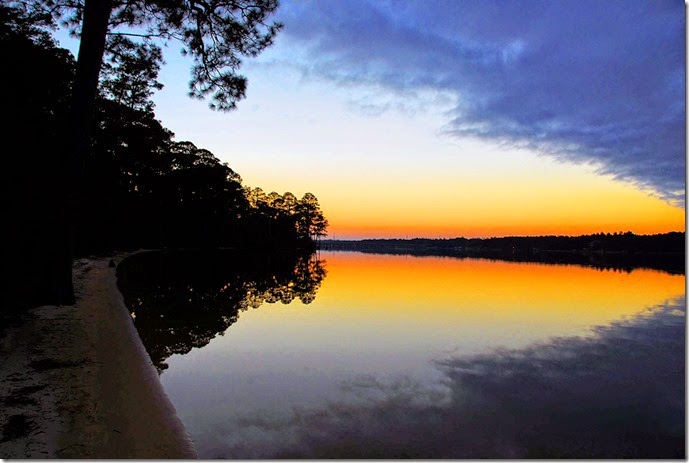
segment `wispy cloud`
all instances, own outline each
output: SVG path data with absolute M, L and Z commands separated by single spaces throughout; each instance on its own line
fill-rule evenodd
M 683 2 L 618 0 L 603 1 L 513 1 L 381 2 L 365 1 L 329 2 L 315 1 L 286 2 L 280 12 L 289 44 L 302 50 L 300 66 L 308 75 L 330 80 L 342 85 L 380 88 L 400 96 L 432 92 L 448 96 L 454 105 L 444 130 L 455 137 L 478 137 L 512 145 L 525 146 L 568 161 L 594 163 L 600 171 L 652 190 L 672 203 L 683 204 L 685 185 L 685 26 Z

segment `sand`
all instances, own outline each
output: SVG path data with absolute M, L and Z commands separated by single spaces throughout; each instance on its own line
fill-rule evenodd
M 0 343 L 0 424 L 2 431 L 0 442 L 0 458 L 52 458 L 181 459 L 198 458 L 193 445 L 162 387 L 155 369 L 139 338 L 131 318 L 116 285 L 115 269 L 108 266 L 109 259 L 83 259 L 75 262 L 75 287 L 78 303 L 74 306 L 43 306 L 30 310 L 26 322 L 9 330 Z

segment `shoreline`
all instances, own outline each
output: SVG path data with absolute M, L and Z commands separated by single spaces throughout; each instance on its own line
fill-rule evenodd
M 74 264 L 74 280 L 77 303 L 73 306 L 43 306 L 30 309 L 20 326 L 10 328 L 0 342 L 0 420 L 2 427 L 0 441 L 0 458 L 13 459 L 21 458 L 156 459 L 198 459 L 193 444 L 162 387 L 157 372 L 144 348 L 117 286 L 116 269 L 108 266 L 109 258 L 79 259 Z M 118 265 L 128 254 L 113 259 Z

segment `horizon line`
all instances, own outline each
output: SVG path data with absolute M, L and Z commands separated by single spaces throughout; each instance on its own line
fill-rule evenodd
M 582 237 L 598 235 L 606 235 L 615 236 L 624 235 L 629 233 L 635 236 L 657 236 L 675 233 L 685 234 L 685 231 L 671 231 L 659 233 L 645 234 L 637 234 L 629 230 L 628 231 L 606 232 L 599 232 L 575 235 L 560 235 L 554 234 L 532 235 L 508 235 L 484 237 L 467 237 L 463 236 L 447 237 L 425 237 L 419 236 L 411 238 L 394 237 L 380 238 L 382 237 L 372 238 L 339 238 L 331 237 L 323 238 L 319 241 L 363 241 L 367 240 L 371 241 L 376 240 L 380 241 L 387 240 L 401 240 L 405 241 L 418 240 L 441 240 L 472 239 L 483 240 L 509 238 L 532 238 L 555 237 L 577 238 Z

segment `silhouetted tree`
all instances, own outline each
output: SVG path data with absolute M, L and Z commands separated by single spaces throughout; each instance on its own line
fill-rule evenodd
M 163 189 L 160 193 L 161 201 L 166 212 L 164 226 L 169 230 L 164 245 L 181 245 L 187 243 L 202 243 L 206 246 L 218 246 L 223 240 L 222 231 L 226 229 L 230 222 L 236 223 L 239 214 L 248 208 L 243 192 L 239 175 L 212 155 L 209 151 L 197 148 L 190 142 L 170 143 L 168 149 L 171 162 L 170 169 L 161 179 Z
M 73 226 L 82 181 L 91 138 L 92 121 L 99 77 L 107 44 L 124 52 L 127 59 L 112 59 L 113 67 L 127 68 L 127 64 L 151 63 L 161 58 L 152 41 L 157 39 L 162 41 L 179 40 L 185 45 L 184 52 L 190 54 L 194 61 L 190 86 L 190 96 L 198 98 L 210 97 L 212 109 L 231 110 L 245 95 L 247 79 L 237 73 L 243 56 L 255 56 L 271 44 L 281 25 L 277 23 L 268 23 L 268 17 L 277 7 L 277 0 L 155 0 L 151 1 L 109 0 L 34 0 L 12 1 L 3 0 L 3 6 L 8 6 L 24 13 L 24 18 L 35 26 L 55 25 L 59 21 L 68 26 L 80 39 L 72 97 L 72 109 L 70 142 L 63 155 L 63 169 L 59 172 L 63 179 L 62 214 L 66 222 L 57 227 L 65 236 L 65 245 L 60 256 L 59 273 L 53 277 L 58 281 L 54 298 L 57 303 L 72 304 L 74 300 L 71 278 L 72 247 L 67 226 Z M 111 78 L 108 91 L 114 91 L 124 97 L 124 83 Z M 133 52 L 134 42 L 112 39 L 108 41 L 108 34 L 112 37 L 139 37 L 139 52 Z M 129 96 L 137 103 L 147 90 L 142 87 L 138 89 L 130 88 Z M 126 84 L 140 83 L 129 80 Z
M 70 98 L 75 62 L 67 50 L 59 49 L 47 33 L 40 28 L 41 18 L 31 17 L 25 11 L 0 4 L 0 59 L 4 65 L 0 75 L 0 93 L 6 114 L 0 129 L 3 141 L 3 223 L 6 236 L 3 274 L 12 276 L 13 280 L 3 292 L 3 299 L 14 306 L 18 302 L 36 305 L 53 302 L 57 283 L 54 275 L 59 274 L 58 261 L 52 253 L 57 246 L 64 246 L 64 240 L 59 239 L 61 219 L 59 212 L 60 201 L 56 193 L 63 185 L 58 174 L 60 167 L 59 157 L 54 155 L 55 149 L 65 144 L 70 111 Z
M 311 193 L 305 193 L 301 200 L 296 203 L 296 210 L 298 230 L 298 234 L 303 237 L 308 238 L 313 236 L 318 237 L 326 235 L 328 223 L 321 210 L 316 196 Z
M 100 88 L 105 97 L 124 105 L 132 109 L 147 110 L 152 110 L 154 105 L 150 99 L 156 90 L 160 90 L 164 87 L 157 79 L 162 59 L 162 53 L 160 48 L 147 43 L 138 44 L 124 36 L 113 36 L 108 39 L 107 48 L 111 51 L 104 62 L 100 77 Z
M 91 145 L 93 155 L 88 157 L 87 168 L 90 174 L 84 179 L 84 191 L 83 206 L 92 211 L 86 216 L 75 217 L 76 256 L 96 252 L 103 252 L 117 248 L 124 249 L 135 247 L 159 247 L 160 200 L 157 195 L 160 190 L 160 177 L 169 170 L 169 161 L 166 148 L 171 142 L 172 133 L 164 128 L 150 110 L 135 109 L 112 100 L 102 98 L 97 101 L 96 114 L 96 124 Z
M 174 142 L 172 133 L 156 119 L 149 99 L 152 88 L 146 81 L 156 82 L 157 68 L 144 65 L 148 58 L 132 48 L 114 62 L 112 70 L 103 73 L 101 91 L 96 103 L 90 153 L 83 161 L 88 176 L 84 177 L 82 207 L 90 211 L 89 216 L 77 215 L 73 220 L 76 236 L 75 256 L 139 248 L 221 246 L 290 250 L 314 248 L 310 237 L 297 234 L 299 226 L 306 230 L 310 226 L 300 201 L 291 192 L 266 194 L 259 188 L 243 188 L 238 174 L 208 151 L 196 147 L 192 142 Z M 3 97 L 13 117 L 5 122 L 7 152 L 17 154 L 6 158 L 7 171 L 12 173 L 3 184 L 11 234 L 7 263 L 13 267 L 4 272 L 17 275 L 18 284 L 9 285 L 14 291 L 4 292 L 5 308 L 56 302 L 55 275 L 61 273 L 52 266 L 62 260 L 49 258 L 52 253 L 65 239 L 55 227 L 60 223 L 60 196 L 56 193 L 64 186 L 60 171 L 60 159 L 54 152 L 67 141 L 70 107 L 70 94 L 75 62 L 68 51 L 57 48 L 49 35 L 26 19 L 25 11 L 0 6 L 0 55 L 8 64 L 8 72 L 1 74 Z M 268 297 L 287 301 L 295 295 L 286 288 Z M 306 195 L 311 205 L 316 198 Z

